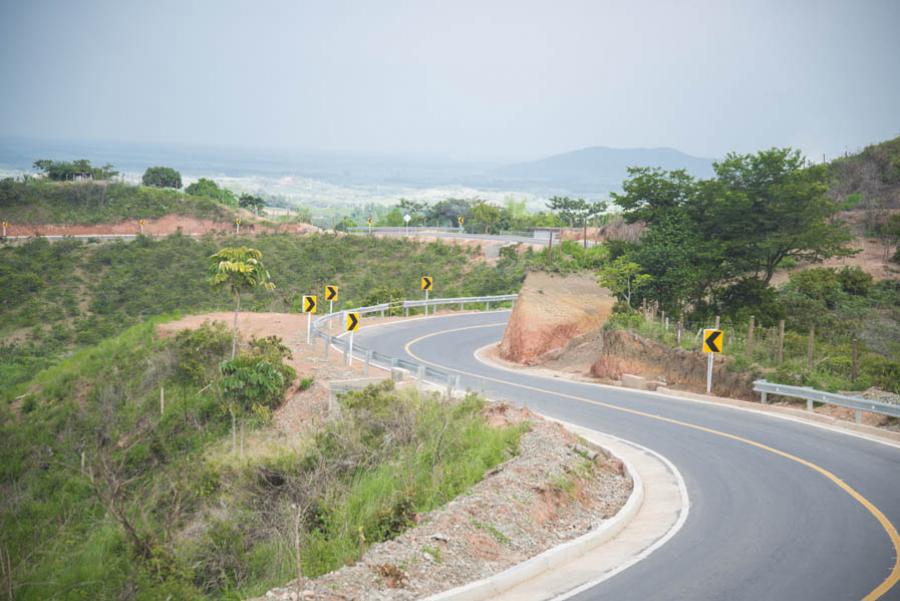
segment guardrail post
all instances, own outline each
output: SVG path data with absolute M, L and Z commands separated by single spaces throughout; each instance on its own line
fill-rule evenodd
M 326 360 L 328 358 L 330 346 L 331 346 L 331 339 L 330 335 L 326 335 L 324 339 L 325 342 L 323 352 L 323 356 Z
M 807 411 L 813 411 L 814 407 L 814 403 L 812 399 L 807 399 Z
M 485 304 L 485 311 L 490 311 L 490 301 L 486 301 Z
M 761 404 L 767 404 L 767 393 L 766 391 L 762 391 L 761 394 Z
M 464 302 L 460 302 L 460 311 L 463 311 L 464 309 Z
M 383 308 L 380 312 L 380 317 L 383 318 L 385 317 L 385 311 Z
M 409 316 L 409 307 L 407 306 L 408 307 L 404 307 L 404 316 L 408 318 Z
M 419 365 L 417 371 L 417 390 L 421 391 L 423 389 L 426 367 L 423 365 Z
M 350 347 L 348 343 L 344 348 L 343 358 L 345 366 L 349 364 L 350 354 Z
M 862 412 L 860 409 L 856 409 L 855 412 L 855 423 L 857 424 L 861 424 L 862 422 Z
M 369 370 L 373 355 L 373 351 L 367 350 L 365 354 L 364 375 L 367 376 L 369 375 Z

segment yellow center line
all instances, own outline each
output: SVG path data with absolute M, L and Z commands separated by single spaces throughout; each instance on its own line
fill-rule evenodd
M 501 326 L 506 324 L 500 323 L 454 328 L 431 333 L 413 339 L 405 345 L 404 350 L 411 356 L 420 362 L 439 368 L 448 369 L 461 374 L 506 385 L 566 398 L 606 408 L 612 410 L 652 419 L 692 429 L 739 442 L 774 454 L 802 465 L 826 477 L 864 507 L 879 523 L 887 534 L 894 548 L 894 565 L 887 578 L 864 597 L 862 601 L 874 601 L 879 599 L 893 587 L 900 579 L 900 535 L 891 521 L 869 500 L 832 472 L 810 461 L 762 443 L 737 435 L 692 423 L 639 410 L 624 407 L 561 392 L 518 383 L 448 367 L 425 360 L 412 352 L 411 347 L 424 340 L 436 336 L 461 331 Z M 530 374 L 533 377 L 544 377 Z

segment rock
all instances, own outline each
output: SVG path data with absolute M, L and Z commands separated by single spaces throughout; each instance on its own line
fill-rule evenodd
M 594 276 L 581 274 L 564 276 L 539 272 L 530 272 L 521 288 L 499 348 L 500 356 L 509 361 L 530 365 L 543 361 L 550 352 L 566 347 L 572 339 L 602 326 L 611 313 L 615 299 L 603 288 L 598 285 Z
M 438 532 L 431 535 L 430 538 L 437 541 L 447 543 L 449 542 L 449 537 L 443 534 Z
M 647 388 L 647 380 L 643 377 L 631 374 L 622 374 L 621 378 L 622 386 L 635 389 L 646 390 Z

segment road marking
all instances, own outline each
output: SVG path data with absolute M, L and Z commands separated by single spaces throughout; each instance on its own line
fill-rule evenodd
M 431 337 L 454 332 L 500 326 L 505 324 L 497 323 L 448 329 L 424 335 L 411 340 L 404 346 L 404 350 L 416 360 L 434 367 L 446 369 L 469 376 L 502 384 L 571 399 L 617 411 L 657 420 L 692 429 L 739 442 L 766 451 L 804 466 L 826 477 L 864 507 L 879 523 L 887 534 L 894 548 L 894 565 L 887 578 L 863 598 L 863 601 L 874 601 L 879 599 L 893 587 L 900 579 L 900 535 L 894 525 L 874 504 L 832 472 L 810 461 L 762 443 L 740 436 L 700 425 L 639 410 L 620 406 L 565 393 L 477 374 L 463 370 L 448 367 L 425 360 L 411 351 L 413 345 Z

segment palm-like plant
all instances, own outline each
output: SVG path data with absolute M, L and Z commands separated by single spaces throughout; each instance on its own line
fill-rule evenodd
M 242 293 L 260 287 L 270 291 L 276 287 L 271 281 L 269 274 L 262 263 L 262 254 L 258 249 L 242 247 L 225 247 L 210 257 L 210 276 L 209 280 L 213 287 L 228 290 L 235 296 L 236 304 L 233 327 L 233 334 L 231 360 L 235 358 L 237 346 L 238 322 Z

